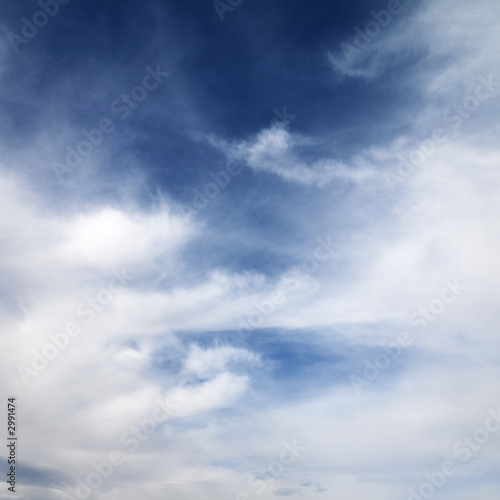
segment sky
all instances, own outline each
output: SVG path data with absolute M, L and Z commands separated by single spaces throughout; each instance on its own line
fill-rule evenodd
M 499 343 L 500 161 L 500 60 L 499 55 L 500 5 L 493 0 L 354 0 L 350 2 L 282 0 L 146 0 L 142 1 L 6 0 L 0 10 L 0 69 L 0 379 L 4 432 L 0 500 L 165 500 L 341 499 L 346 500 L 497 500 L 500 483 L 500 347 Z M 7 413 L 14 414 L 15 431 L 7 429 Z

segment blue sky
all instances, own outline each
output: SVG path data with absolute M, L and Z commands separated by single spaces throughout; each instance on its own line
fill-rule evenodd
M 494 500 L 498 492 L 499 387 L 498 298 L 500 237 L 498 148 L 500 88 L 498 45 L 500 7 L 492 0 L 397 0 L 344 2 L 284 0 L 65 2 L 6 1 L 0 17 L 0 228 L 1 394 L 17 397 L 19 429 L 17 497 L 24 500 L 255 499 L 295 498 L 392 499 Z M 0 499 L 12 497 L 4 483 Z M 446 462 L 451 460 L 454 471 L 444 474 Z

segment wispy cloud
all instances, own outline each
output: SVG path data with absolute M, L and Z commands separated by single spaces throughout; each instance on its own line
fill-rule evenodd
M 229 162 L 242 162 L 254 170 L 275 174 L 288 181 L 309 185 L 325 186 L 334 180 L 357 183 L 364 181 L 374 173 L 366 169 L 351 167 L 347 166 L 340 160 L 332 158 L 323 158 L 307 160 L 308 156 L 314 156 L 313 152 L 317 141 L 290 132 L 285 125 L 275 124 L 269 128 L 264 129 L 250 139 L 235 142 L 231 142 L 212 136 L 207 138 L 210 144 L 223 153 Z
M 430 0 L 393 13 L 389 23 L 377 9 L 382 29 L 348 59 L 331 38 L 349 44 L 377 18 L 355 5 L 304 7 L 287 2 L 242 4 L 219 22 L 213 7 L 178 3 L 67 4 L 17 55 L 11 51 L 2 63 L 0 202 L 1 385 L 3 395 L 18 396 L 20 445 L 19 488 L 25 500 L 84 496 L 88 490 L 102 500 L 248 498 L 262 490 L 261 498 L 292 497 L 407 498 L 427 481 L 428 471 L 438 471 L 468 435 L 476 447 L 487 417 L 498 408 L 499 191 L 497 38 L 500 21 L 498 6 L 487 0 L 474 3 Z M 150 61 L 164 61 L 171 75 L 61 185 L 50 165 L 108 112 L 110 103 L 139 84 Z M 492 435 L 447 481 L 440 494 L 455 499 L 490 500 L 498 489 L 498 460 Z M 188 214 L 182 209 L 220 173 L 236 172 L 203 209 Z M 34 10 L 26 2 L 6 6 L 5 34 Z M 349 378 L 373 365 L 379 371 L 356 393 Z M 412 339 L 384 369 L 384 356 L 403 333 Z M 269 122 L 281 102 L 291 119 Z M 325 21 L 332 12 L 342 17 L 342 28 Z M 19 366 L 33 371 L 26 385 Z M 452 287 L 468 287 L 451 301 Z M 388 174 L 402 177 L 390 186 Z

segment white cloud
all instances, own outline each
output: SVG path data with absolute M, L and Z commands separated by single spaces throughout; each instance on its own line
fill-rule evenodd
M 276 125 L 262 130 L 252 138 L 233 143 L 213 137 L 208 138 L 209 142 L 224 153 L 229 161 L 242 161 L 254 170 L 277 174 L 285 180 L 307 185 L 325 186 L 335 179 L 348 182 L 362 182 L 373 174 L 370 170 L 347 166 L 341 161 L 331 158 L 324 158 L 309 160 L 303 159 L 313 148 L 315 144 L 311 140 L 289 132 L 286 128 L 280 125 Z
M 199 413 L 229 406 L 236 398 L 242 395 L 248 390 L 249 380 L 247 376 L 235 375 L 228 373 L 222 373 L 214 378 L 197 386 L 189 387 L 180 387 L 171 391 L 169 395 L 173 402 L 179 406 L 179 411 L 175 414 L 178 416 L 187 416 Z
M 200 377 L 205 377 L 225 370 L 228 365 L 244 362 L 249 363 L 256 363 L 260 359 L 256 355 L 244 349 L 229 347 L 222 347 L 215 349 L 208 349 L 204 350 L 194 344 L 190 349 L 188 358 L 186 359 L 185 366 L 186 371 L 194 374 Z
M 415 116 L 415 128 L 425 134 L 412 134 L 354 153 L 351 167 L 337 160 L 310 156 L 318 142 L 278 127 L 264 129 L 253 137 L 232 143 L 211 137 L 212 141 L 229 159 L 300 184 L 322 186 L 327 197 L 333 179 L 354 182 L 352 198 L 340 200 L 360 207 L 355 222 L 339 243 L 338 251 L 311 275 L 317 286 L 286 292 L 286 301 L 262 322 L 261 328 L 276 327 L 283 340 L 319 330 L 323 337 L 309 336 L 310 343 L 330 342 L 335 334 L 351 345 L 373 346 L 392 340 L 401 329 L 409 329 L 408 316 L 440 295 L 444 280 L 458 277 L 468 290 L 424 332 L 415 335 L 416 347 L 404 352 L 396 374 L 387 372 L 358 397 L 344 378 L 319 389 L 314 379 L 307 398 L 277 398 L 254 385 L 253 371 L 268 375 L 266 361 L 248 348 L 198 346 L 191 334 L 235 329 L 237 317 L 249 314 L 276 289 L 285 288 L 284 273 L 235 273 L 224 268 L 196 269 L 186 278 L 183 248 L 198 232 L 189 220 L 175 216 L 167 203 L 151 213 L 125 204 L 55 213 L 44 208 L 43 199 L 13 174 L 0 182 L 0 203 L 5 214 L 0 230 L 9 236 L 0 242 L 2 282 L 2 390 L 18 395 L 24 460 L 46 471 L 48 462 L 64 474 L 83 477 L 92 470 L 91 462 L 116 449 L 124 452 L 119 436 L 151 414 L 157 399 L 168 395 L 179 407 L 174 419 L 159 428 L 96 495 L 106 500 L 145 498 L 234 498 L 239 492 L 255 494 L 247 479 L 253 471 L 267 467 L 280 451 L 282 441 L 296 439 L 308 449 L 261 497 L 275 498 L 271 491 L 297 490 L 306 475 L 344 498 L 402 498 L 433 464 L 449 455 L 455 442 L 481 425 L 490 407 L 498 402 L 498 318 L 500 227 L 498 220 L 500 177 L 496 135 L 498 102 L 493 99 L 444 144 L 394 190 L 381 188 L 384 173 L 397 164 L 395 150 L 407 155 L 457 97 L 468 93 L 478 74 L 490 74 L 496 59 L 498 8 L 489 1 L 465 7 L 448 1 L 427 3 L 408 19 L 410 35 L 421 30 L 435 57 L 450 57 L 449 64 L 439 68 L 434 58 L 424 58 L 413 86 L 427 98 L 430 107 Z M 33 349 L 40 350 L 49 340 L 48 333 L 60 332 L 69 321 L 77 321 L 83 330 L 26 388 L 17 375 L 17 364 L 30 364 Z M 105 288 L 113 269 L 122 267 L 138 277 L 88 324 L 76 312 L 77 306 Z M 491 441 L 457 479 L 498 464 L 497 441 Z M 341 69 L 344 74 L 378 75 L 384 66 L 376 57 L 365 65 Z M 317 228 L 320 237 L 337 227 L 339 217 L 325 201 L 326 214 Z M 60 491 L 41 489 L 26 487 L 26 498 L 61 498 Z M 489 500 L 495 492 L 484 485 L 473 498 Z M 387 31 L 388 57 L 396 50 L 396 40 Z M 157 281 L 166 272 L 175 276 L 168 286 Z M 365 202 L 369 194 L 380 199 L 372 206 Z M 468 499 L 466 491 L 453 498 Z M 491 134 L 478 133 L 488 127 Z
M 164 255 L 169 256 L 185 242 L 190 230 L 185 220 L 174 216 L 165 211 L 149 215 L 130 215 L 115 209 L 103 209 L 96 213 L 77 217 L 76 221 L 69 222 L 68 227 L 67 243 L 60 249 L 61 257 L 92 266 L 106 268 L 117 267 L 136 268 L 147 263 L 153 262 Z

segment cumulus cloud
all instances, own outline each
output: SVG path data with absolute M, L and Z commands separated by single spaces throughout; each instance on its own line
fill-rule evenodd
M 475 4 L 429 1 L 403 14 L 350 63 L 332 48 L 327 59 L 346 85 L 350 77 L 361 77 L 366 84 L 391 73 L 413 102 L 390 138 L 365 139 L 341 156 L 326 146 L 324 137 L 278 125 L 228 138 L 221 130 L 201 133 L 204 142 L 179 143 L 168 158 L 174 166 L 180 150 L 196 149 L 201 171 L 174 169 L 162 149 L 146 159 L 149 146 L 145 123 L 166 110 L 144 111 L 141 133 L 126 132 L 138 145 L 128 162 L 152 162 L 151 171 L 167 177 L 156 191 L 143 191 L 148 176 L 107 172 L 106 155 L 117 155 L 116 144 L 90 160 L 101 168 L 85 170 L 60 191 L 29 165 L 23 170 L 22 154 L 6 139 L 1 143 L 12 166 L 1 166 L 0 204 L 5 215 L 0 222 L 2 392 L 18 396 L 23 499 L 63 499 L 116 451 L 125 459 L 94 493 L 101 500 L 228 497 L 253 498 L 263 488 L 261 498 L 313 496 L 328 492 L 343 498 L 403 498 L 444 460 L 453 459 L 460 465 L 449 491 L 449 498 L 489 500 L 496 491 L 496 482 L 484 479 L 499 469 L 494 432 L 465 462 L 453 451 L 458 441 L 483 426 L 490 413 L 498 414 L 498 313 L 500 230 L 498 127 L 499 89 L 494 91 L 454 127 L 445 117 L 460 117 L 466 100 L 495 68 L 498 8 L 487 0 Z M 249 187 L 235 184 L 195 217 L 178 216 L 178 202 L 191 193 L 222 152 L 224 162 L 245 164 L 259 181 L 271 174 L 277 177 L 271 193 L 258 184 Z M 349 376 L 363 377 L 402 331 L 413 341 L 356 392 Z M 443 288 L 463 284 L 454 300 L 444 303 Z M 57 149 L 60 141 L 39 133 L 46 150 Z M 283 443 L 298 443 L 300 454 L 282 454 Z M 407 60 L 410 47 L 414 49 L 414 70 L 397 66 Z M 335 243 L 324 250 L 314 249 L 319 237 Z M 115 182 L 121 186 L 119 196 L 105 196 Z M 192 110 L 190 127 L 204 123 Z M 436 127 L 446 140 L 432 140 Z M 29 371 L 29 378 L 20 376 L 20 365 Z M 248 241 L 257 231 L 260 237 L 252 246 Z M 469 489 L 457 491 L 466 479 Z
M 170 214 L 165 210 L 156 214 L 146 215 L 128 214 L 118 210 L 105 208 L 97 213 L 79 216 L 77 220 L 68 222 L 67 242 L 60 250 L 62 258 L 69 258 L 84 265 L 107 268 L 114 266 L 125 266 L 130 269 L 139 267 L 146 262 L 154 262 L 162 257 L 171 257 L 174 250 L 180 247 L 191 231 L 185 220 Z

